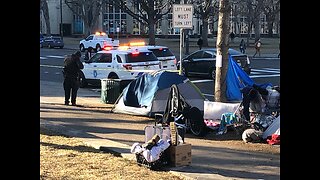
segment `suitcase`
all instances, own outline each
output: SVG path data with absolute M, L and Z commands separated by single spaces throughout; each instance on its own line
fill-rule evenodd
M 143 153 L 136 154 L 136 160 L 138 165 L 146 167 L 152 170 L 161 170 L 168 166 L 170 162 L 169 152 L 169 148 L 168 148 L 162 152 L 159 159 L 153 162 L 148 162 L 144 157 L 142 154 Z M 156 124 L 156 123 L 153 125 L 149 125 L 145 126 L 144 130 L 145 132 L 145 143 L 148 141 L 156 134 L 162 139 L 165 141 L 166 141 L 171 138 L 170 135 L 170 127 L 168 126 L 162 126 L 162 124 Z
M 162 139 L 165 141 L 166 141 L 171 138 L 170 133 L 170 127 L 168 126 L 162 126 L 162 124 L 157 124 L 153 125 L 148 125 L 144 128 L 145 134 L 145 144 L 148 141 L 156 134 Z

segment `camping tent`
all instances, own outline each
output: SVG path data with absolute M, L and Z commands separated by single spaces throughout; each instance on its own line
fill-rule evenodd
M 227 73 L 226 77 L 227 89 L 226 87 L 227 93 L 226 91 L 227 100 L 230 101 L 240 101 L 242 100 L 242 96 L 241 89 L 247 86 L 248 86 L 252 87 L 254 84 L 262 88 L 266 88 L 268 86 L 272 86 L 272 83 L 256 84 L 254 82 L 249 76 L 232 58 L 232 56 L 229 56 L 229 64 Z
M 272 124 L 269 125 L 267 129 L 263 132 L 262 138 L 265 139 L 267 139 L 267 137 L 273 135 L 271 134 L 275 134 L 280 135 L 280 115 L 275 119 L 273 120 Z
M 170 87 L 175 83 L 179 89 L 179 91 L 186 101 L 190 106 L 194 106 L 198 108 L 203 112 L 204 106 L 204 102 L 205 98 L 197 87 L 186 77 L 180 75 L 174 72 L 164 71 L 163 70 L 150 73 L 145 73 L 141 76 L 129 83 L 120 96 L 116 102 L 112 111 L 116 113 L 120 113 L 136 115 L 152 116 L 156 113 L 164 113 L 170 90 Z

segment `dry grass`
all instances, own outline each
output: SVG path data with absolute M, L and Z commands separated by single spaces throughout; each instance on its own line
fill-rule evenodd
M 87 179 L 91 180 L 114 179 L 139 179 L 176 180 L 184 179 L 168 172 L 160 171 L 152 171 L 144 167 L 138 166 L 135 161 L 130 161 L 120 157 L 117 157 L 108 153 L 103 153 L 96 149 L 84 145 L 81 141 L 76 138 L 65 137 L 48 130 L 41 127 L 40 132 L 40 179 Z

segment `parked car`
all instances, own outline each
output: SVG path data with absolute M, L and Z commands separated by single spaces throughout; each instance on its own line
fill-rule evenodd
M 205 77 L 213 79 L 215 79 L 216 63 L 216 48 L 212 48 L 210 49 L 206 49 L 198 50 L 183 58 L 182 61 L 182 73 L 186 76 L 198 76 Z M 233 49 L 229 48 L 229 53 L 232 57 L 248 75 L 251 73 L 251 69 L 250 60 L 248 56 L 247 55 Z M 180 61 L 177 66 L 178 70 L 180 69 Z
M 58 47 L 59 48 L 63 48 L 64 46 L 64 42 L 62 38 L 58 36 L 48 36 L 50 37 L 45 37 L 43 40 L 43 41 L 40 46 L 41 48 L 45 47 L 52 48 Z
M 44 39 L 44 35 L 40 33 L 40 46 L 42 44 Z

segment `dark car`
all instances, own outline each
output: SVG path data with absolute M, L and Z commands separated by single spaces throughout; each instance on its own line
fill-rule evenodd
M 183 63 L 182 68 L 182 73 L 186 76 L 198 76 L 210 78 L 215 79 L 216 61 L 216 48 L 212 48 L 210 49 L 206 49 L 198 50 L 183 58 L 182 61 Z M 251 73 L 251 69 L 250 60 L 248 56 L 247 55 L 233 49 L 229 48 L 229 53 L 233 58 L 239 65 L 248 75 Z M 177 68 L 179 69 L 180 61 Z
M 44 35 L 40 33 L 40 44 L 42 44 L 44 39 Z
M 46 37 L 44 38 L 42 43 L 41 44 L 41 48 L 44 47 L 52 48 L 59 47 L 57 48 L 62 48 L 64 47 L 64 43 L 62 38 L 58 36 L 48 36 L 50 37 Z

